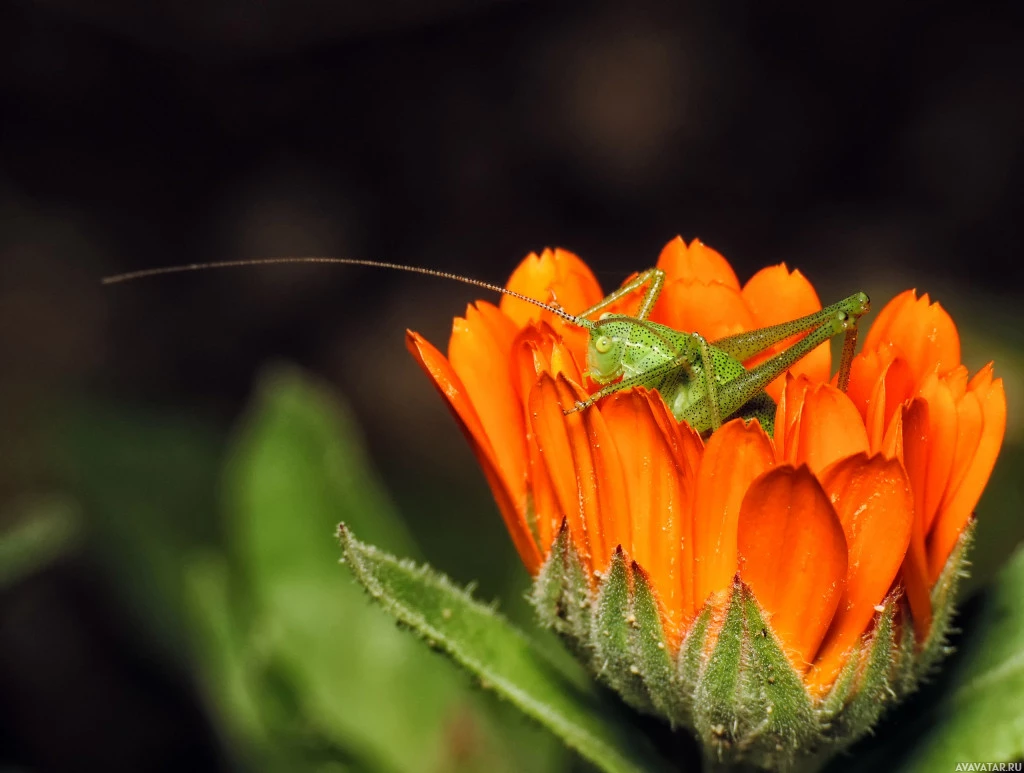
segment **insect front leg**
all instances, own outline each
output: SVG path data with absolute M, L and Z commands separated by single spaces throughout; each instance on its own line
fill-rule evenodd
M 619 391 L 634 387 L 641 386 L 651 389 L 659 389 L 666 380 L 682 371 L 686 378 L 694 378 L 694 371 L 688 357 L 683 354 L 675 359 L 637 375 L 606 386 L 591 395 L 584 401 L 577 401 L 573 409 L 563 410 L 563 414 L 567 415 L 588 408 L 607 396 Z
M 635 317 L 637 319 L 643 320 L 647 318 L 662 289 L 665 279 L 664 271 L 656 268 L 651 268 L 641 273 L 636 277 L 608 295 L 598 303 L 582 312 L 577 316 L 587 318 L 607 307 L 641 287 L 648 286 Z

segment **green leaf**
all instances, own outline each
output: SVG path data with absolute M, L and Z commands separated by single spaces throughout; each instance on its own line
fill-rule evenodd
M 422 648 L 417 642 L 395 628 L 394 622 L 337 568 L 337 548 L 333 536 L 338 520 L 346 519 L 398 551 L 416 553 L 415 546 L 368 465 L 355 427 L 337 398 L 295 369 L 278 367 L 265 374 L 231 453 L 226 473 L 227 537 L 232 549 L 232 581 L 239 599 L 242 655 L 248 670 L 241 682 L 228 674 L 223 686 L 222 706 L 247 708 L 247 696 L 253 696 L 271 738 L 318 736 L 366 762 L 363 767 L 387 771 L 478 771 L 551 770 L 565 752 L 541 731 L 482 707 L 484 700 L 461 671 Z
M 11 522 L 0 535 L 0 589 L 11 585 L 43 568 L 71 549 L 79 536 L 80 526 L 80 513 L 70 500 L 58 496 L 33 497 L 9 509 L 14 511 L 9 518 L 5 516 L 0 522 Z
M 907 769 L 912 771 L 953 770 L 957 762 L 970 761 L 1003 762 L 1018 761 L 1024 758 L 1024 607 L 1024 549 L 1020 549 L 1001 573 L 984 602 L 981 614 L 972 627 L 973 635 L 960 644 L 962 651 L 956 660 L 948 689 L 932 710 L 928 722 L 931 727 L 912 755 Z
M 216 483 L 223 443 L 219 433 L 191 416 L 135 409 L 106 403 L 82 402 L 61 427 L 60 438 L 73 494 L 82 510 L 88 547 L 108 581 L 125 600 L 155 644 L 171 657 L 179 659 L 186 650 L 187 634 L 182 623 L 185 602 L 182 575 L 182 558 L 190 551 L 216 539 Z
M 490 608 L 481 604 L 434 570 L 399 559 L 358 541 L 343 524 L 338 530 L 346 563 L 371 597 L 399 621 L 475 675 L 484 687 L 493 690 L 561 738 L 564 742 L 600 768 L 611 773 L 635 773 L 666 770 L 666 766 L 615 713 L 615 708 L 605 703 L 591 682 L 579 670 L 573 673 L 560 670 L 536 650 L 522 634 Z
M 1020 549 L 985 591 L 971 598 L 954 622 L 965 631 L 950 640 L 956 652 L 942 664 L 932 681 L 881 720 L 873 735 L 850 747 L 849 754 L 834 759 L 825 769 L 830 773 L 874 773 L 880 769 L 909 773 L 929 773 L 934 770 L 954 770 L 958 762 L 1007 762 L 1024 760 L 1024 623 L 1024 549 Z

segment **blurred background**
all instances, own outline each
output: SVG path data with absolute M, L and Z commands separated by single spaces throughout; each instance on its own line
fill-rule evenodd
M 333 524 L 345 518 L 369 541 L 432 563 L 528 627 L 527 582 L 473 459 L 443 405 L 403 348 L 406 327 L 444 346 L 452 320 L 479 293 L 452 283 L 379 271 L 323 267 L 278 267 L 192 274 L 101 288 L 104 274 L 170 264 L 300 254 L 360 257 L 435 267 L 501 283 L 529 251 L 560 245 L 586 258 L 607 289 L 652 262 L 675 234 L 699 238 L 728 256 L 743 281 L 761 266 L 782 261 L 808 275 L 826 302 L 863 289 L 879 302 L 910 286 L 928 292 L 954 314 L 971 371 L 994 358 L 1011 401 L 1006 446 L 981 508 L 971 590 L 985 582 L 1021 539 L 1024 339 L 1021 197 L 1024 138 L 1024 24 L 1012 4 L 915 11 L 881 1 L 806 10 L 796 3 L 569 3 L 382 0 L 373 4 L 310 2 L 15 2 L 0 7 L 0 532 L 0 765 L 13 770 L 468 770 L 563 770 L 585 766 L 371 610 L 334 562 Z

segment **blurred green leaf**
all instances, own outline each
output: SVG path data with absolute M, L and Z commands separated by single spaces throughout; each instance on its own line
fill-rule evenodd
M 193 417 L 136 410 L 124 406 L 90 403 L 80 405 L 60 433 L 70 477 L 84 513 L 91 550 L 118 593 L 122 595 L 151 634 L 151 641 L 173 656 L 181 658 L 188 638 L 183 626 L 182 560 L 188 551 L 216 540 L 216 504 L 214 495 L 223 446 L 221 434 Z
M 80 532 L 80 514 L 72 502 L 65 497 L 52 495 L 31 498 L 22 501 L 13 506 L 1 521 L 7 525 L 5 530 L 0 533 L 0 588 L 11 585 L 41 569 L 72 548 Z
M 544 726 L 601 769 L 613 773 L 634 773 L 669 769 L 636 733 L 615 719 L 615 709 L 604 703 L 595 686 L 579 671 L 568 675 L 539 654 L 522 634 L 490 608 L 479 603 L 445 577 L 430 568 L 403 561 L 355 539 L 350 528 L 339 526 L 344 558 L 369 594 L 400 622 L 410 627 L 431 646 L 442 650 L 481 680 L 483 686 L 499 694 Z
M 929 712 L 928 731 L 911 756 L 907 769 L 921 772 L 955 768 L 957 762 L 972 761 L 999 762 L 1024 760 L 1024 550 L 1019 550 L 999 576 L 983 603 L 981 614 L 972 627 L 973 635 L 961 644 L 962 652 L 956 663 L 945 693 Z
M 513 723 L 499 732 L 463 674 L 396 630 L 392 620 L 368 602 L 361 590 L 340 572 L 333 533 L 339 519 L 353 522 L 396 550 L 415 552 L 415 546 L 369 469 L 351 422 L 332 396 L 293 369 L 276 368 L 260 381 L 254 404 L 230 453 L 225 479 L 227 530 L 235 588 L 200 563 L 194 578 L 199 587 L 212 583 L 240 615 L 240 632 L 216 623 L 207 627 L 220 638 L 209 646 L 236 650 L 219 657 L 227 669 L 221 691 L 222 705 L 243 715 L 239 727 L 303 743 L 302 738 L 347 750 L 355 768 L 402 771 L 501 771 L 550 769 L 562 753 L 545 733 Z
M 971 570 L 960 589 L 960 597 L 964 598 L 981 589 L 995 578 L 1000 570 L 1008 561 L 1015 548 L 1024 541 L 1024 519 L 1019 515 L 1024 509 L 1024 480 L 1020 473 L 1024 466 L 1024 445 L 1007 441 L 1001 451 L 997 463 L 976 511 L 976 525 L 974 543 L 970 552 Z
M 951 642 L 957 649 L 941 666 L 933 681 L 884 718 L 875 735 L 861 741 L 847 754 L 832 761 L 825 769 L 830 773 L 874 773 L 880 769 L 912 773 L 930 773 L 935 770 L 954 770 L 958 762 L 1007 762 L 1024 760 L 1024 626 L 1024 548 L 1018 551 L 984 591 L 974 596 L 965 605 L 956 621 L 965 631 Z

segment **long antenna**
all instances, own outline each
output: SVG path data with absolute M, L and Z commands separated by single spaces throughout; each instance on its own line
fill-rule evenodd
M 575 325 L 589 329 L 594 326 L 591 321 L 570 314 L 561 309 L 544 303 L 538 300 L 494 284 L 447 272 L 413 266 L 368 260 L 327 257 L 280 257 L 276 258 L 250 259 L 189 264 L 140 270 L 108 276 L 101 280 L 103 285 L 117 284 L 160 275 L 212 269 L 231 268 L 266 265 L 297 264 L 338 264 L 391 269 L 451 280 L 475 286 L 512 297 L 544 309 Z

